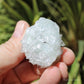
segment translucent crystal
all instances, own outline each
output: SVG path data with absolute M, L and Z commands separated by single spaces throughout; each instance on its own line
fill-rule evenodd
M 28 59 L 30 60 L 28 61 L 34 65 L 38 65 L 44 68 L 49 66 L 52 65 L 53 61 L 54 63 L 55 61 L 62 53 L 61 46 L 64 46 L 64 44 L 61 38 L 62 38 L 62 35 L 60 34 L 59 27 L 56 23 L 48 19 L 42 17 L 37 21 L 36 22 L 33 26 L 32 26 L 28 28 L 27 29 L 23 38 L 21 42 L 22 44 L 22 52 L 24 52 L 27 60 Z

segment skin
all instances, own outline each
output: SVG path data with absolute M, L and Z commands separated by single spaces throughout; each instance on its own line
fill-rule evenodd
M 61 83 L 63 84 L 67 82 L 68 78 L 68 67 L 66 67 L 70 65 L 74 62 L 75 56 L 73 52 L 73 51 L 68 48 L 64 47 L 62 47 L 63 53 L 61 56 L 61 61 L 56 64 L 44 70 L 44 72 L 40 75 L 42 76 L 40 76 L 36 74 L 34 66 L 31 64 L 26 60 L 25 61 L 25 57 L 24 53 L 21 53 L 21 39 L 23 38 L 26 28 L 30 27 L 29 26 L 29 24 L 27 22 L 23 21 L 19 21 L 16 25 L 15 30 L 11 38 L 5 43 L 1 45 L 0 46 L 0 84 L 61 84 Z M 30 83 L 34 80 L 38 79 L 39 77 L 40 79 L 37 81 L 32 83 Z

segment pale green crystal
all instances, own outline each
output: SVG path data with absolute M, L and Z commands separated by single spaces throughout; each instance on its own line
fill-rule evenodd
M 27 29 L 25 34 L 21 42 L 22 44 L 22 52 L 24 52 L 26 56 L 27 57 L 25 58 L 30 60 L 28 61 L 34 65 L 36 64 L 42 67 L 47 67 L 51 65 L 62 53 L 61 46 L 65 45 L 64 44 L 61 38 L 62 37 L 59 30 L 59 26 L 54 22 L 48 19 L 42 17 L 37 21 L 36 22 L 33 26 L 32 26 L 28 28 Z

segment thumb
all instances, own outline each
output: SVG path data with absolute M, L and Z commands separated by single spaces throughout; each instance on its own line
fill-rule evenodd
M 28 23 L 24 21 L 19 21 L 16 26 L 15 30 L 11 38 L 5 43 L 1 45 L 0 46 L 0 75 L 5 72 L 14 67 L 21 62 L 24 58 L 25 57 L 23 53 L 21 53 L 21 43 L 20 42 L 22 38 L 27 27 L 29 27 Z

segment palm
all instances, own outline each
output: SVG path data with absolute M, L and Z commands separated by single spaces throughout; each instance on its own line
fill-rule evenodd
M 4 74 L 2 78 L 4 79 L 1 79 L 5 81 L 1 81 L 3 82 L 0 84 L 22 84 L 27 83 L 38 78 L 39 78 L 39 76 L 35 74 L 34 70 L 32 69 L 34 69 L 32 65 L 29 63 L 27 62 L 29 61 L 24 61 L 26 62 L 23 62 L 17 66 L 13 69 L 12 69 L 6 73 Z
M 27 61 L 25 61 L 21 63 L 13 69 L 12 69 L 2 76 L 4 77 L 0 77 L 3 79 L 1 79 L 1 83 L 0 84 L 26 84 L 33 81 L 34 80 L 38 79 L 39 77 L 40 79 L 40 76 L 36 74 L 36 71 L 34 66 Z M 70 65 L 71 64 L 73 63 L 74 58 L 73 54 L 74 55 L 71 50 L 67 48 L 66 49 L 62 48 L 64 49 L 63 52 L 64 50 L 62 57 L 61 55 L 61 60 L 60 61 L 62 62 L 57 63 L 56 67 L 58 67 L 60 69 L 63 76 L 62 75 L 62 79 L 67 79 L 68 75 L 66 64 Z M 52 72 L 45 70 L 41 78 L 41 80 L 45 81 L 46 78 L 53 79 L 48 82 L 52 82 L 52 81 L 54 78 L 56 82 L 56 76 L 57 77 L 58 77 L 59 80 L 57 80 L 58 81 L 60 81 L 61 76 L 60 78 L 60 72 L 57 70 L 52 71 Z M 50 73 L 50 77 L 48 76 L 47 78 L 47 73 L 49 75 Z M 36 81 L 35 83 L 31 83 L 34 84 L 38 84 Z M 71 57 L 69 56 L 72 55 Z M 51 66 L 50 68 L 52 68 Z M 48 84 L 47 82 L 46 84 Z M 71 58 L 73 59 L 70 59 Z M 68 60 L 65 60 L 66 59 Z

